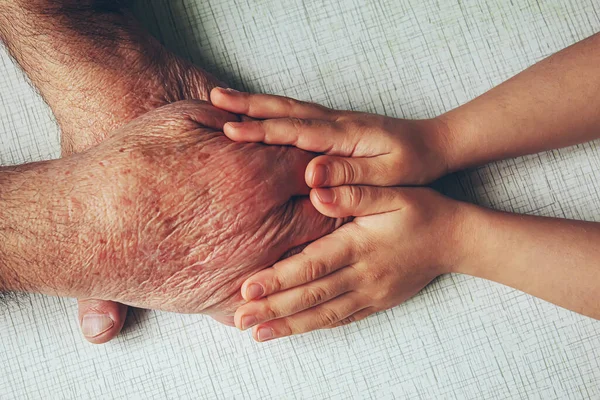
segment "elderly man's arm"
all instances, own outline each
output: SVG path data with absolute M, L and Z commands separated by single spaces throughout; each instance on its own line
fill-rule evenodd
M 184 101 L 162 107 L 138 118 L 112 134 L 107 140 L 87 151 L 61 159 L 15 167 L 0 169 L 0 274 L 1 290 L 21 290 L 63 296 L 109 300 L 140 307 L 190 313 L 204 313 L 218 317 L 231 316 L 241 303 L 240 286 L 245 279 L 257 271 L 273 264 L 288 252 L 332 231 L 341 222 L 321 215 L 310 203 L 302 174 L 313 155 L 293 148 L 233 143 L 220 130 L 225 122 L 236 121 L 237 117 L 199 101 Z
M 121 1 L 105 0 L 2 0 L 0 4 L 0 37 L 54 112 L 62 130 L 63 149 L 65 153 L 78 152 L 100 142 L 108 133 L 145 112 L 171 102 L 187 99 L 208 99 L 208 91 L 218 82 L 214 77 L 169 52 L 138 23 Z
M 67 244 L 72 243 L 71 249 L 75 250 L 75 243 L 80 243 L 79 236 L 81 232 L 78 226 L 83 210 L 82 203 L 74 191 L 69 172 L 54 161 L 0 168 L 0 234 L 2 238 L 0 242 L 0 292 L 25 291 L 59 294 L 64 293 L 66 287 L 71 287 L 73 282 L 81 278 L 71 270 L 70 265 L 77 264 L 72 258 L 79 256 L 73 251 L 65 251 Z
M 82 151 L 102 141 L 110 132 L 149 110 L 174 101 L 189 99 L 207 99 L 209 90 L 219 82 L 208 73 L 171 53 L 145 31 L 121 2 L 110 0 L 0 0 L 0 36 L 54 112 L 61 127 L 63 156 Z M 79 319 L 86 338 L 95 343 L 103 343 L 118 334 L 125 319 L 126 307 L 110 302 L 87 299 L 79 301 Z

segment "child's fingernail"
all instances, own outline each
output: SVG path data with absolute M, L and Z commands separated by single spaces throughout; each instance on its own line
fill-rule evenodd
M 218 90 L 225 93 L 238 93 L 240 92 L 232 88 L 229 88 L 217 87 Z
M 313 187 L 320 186 L 325 184 L 327 180 L 328 170 L 327 166 L 323 165 L 317 165 L 314 169 L 312 180 L 312 183 Z
M 314 189 L 316 190 L 316 194 L 319 200 L 324 204 L 330 204 L 334 202 L 335 198 L 333 191 L 330 189 Z
M 241 122 L 228 122 L 224 125 L 226 125 L 231 129 L 232 129 L 236 130 L 240 128 L 242 124 Z
M 262 342 L 270 340 L 274 338 L 274 333 L 272 329 L 270 328 L 259 328 L 257 334 L 258 341 Z
M 248 286 L 246 290 L 246 300 L 252 300 L 260 297 L 263 296 L 264 292 L 264 288 L 260 284 L 254 283 Z
M 241 319 L 241 330 L 245 330 L 257 324 L 257 319 L 255 316 L 247 315 L 248 316 L 243 316 Z

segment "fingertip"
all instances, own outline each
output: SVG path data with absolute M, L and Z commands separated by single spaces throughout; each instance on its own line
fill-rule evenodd
M 94 300 L 81 300 L 79 303 L 79 322 L 82 334 L 87 341 L 94 344 L 103 344 L 115 338 L 120 332 L 124 324 L 127 313 L 127 306 L 122 304 L 108 301 Z
M 306 185 L 310 188 L 313 188 L 313 184 L 312 184 L 314 172 L 314 168 L 312 162 L 310 162 L 307 167 L 305 171 L 305 181 Z
M 251 300 L 247 298 L 247 288 L 251 281 L 249 280 L 251 279 L 246 279 L 248 280 L 244 281 L 240 289 L 242 297 L 244 300 L 244 301 L 248 302 Z
M 328 181 L 330 173 L 329 168 L 327 164 L 323 162 L 323 157 L 317 157 L 311 161 L 307 167 L 305 175 L 305 179 L 308 186 L 312 188 L 316 188 L 325 186 Z
M 335 189 L 324 188 L 320 188 L 311 190 L 310 195 L 310 199 L 314 207 L 322 214 L 328 217 L 335 218 L 341 218 L 349 216 L 342 213 L 340 208 L 337 204 L 337 197 Z
M 240 139 L 240 122 L 227 122 L 223 127 L 223 131 L 226 136 L 232 140 L 237 141 L 241 140 Z
M 243 331 L 241 321 L 242 316 L 243 306 L 239 308 L 238 308 L 235 313 L 233 319 L 234 317 L 234 323 L 235 327 L 241 331 Z
M 336 201 L 336 195 L 335 190 L 327 188 L 322 188 L 318 189 L 313 190 L 315 194 L 316 198 L 316 200 L 323 204 L 327 205 L 331 205 L 335 203 Z
M 213 105 L 218 107 L 224 97 L 224 89 L 221 87 L 216 87 L 211 90 L 209 97 L 210 101 Z
M 231 103 L 235 97 L 233 96 L 237 94 L 242 93 L 232 88 L 215 87 L 211 90 L 210 95 L 210 99 L 211 103 L 215 106 L 232 112 L 236 112 Z
M 258 325 L 252 328 L 252 333 L 253 339 L 258 342 L 264 342 L 269 341 L 276 338 L 275 333 L 273 328 L 267 325 Z
M 242 284 L 241 293 L 244 300 L 248 302 L 264 297 L 266 293 L 265 287 L 266 286 L 262 284 L 253 280 L 249 279 Z
M 226 97 L 233 94 L 240 93 L 242 93 L 232 88 L 228 88 L 222 87 L 217 86 L 212 89 L 210 94 L 212 99 L 213 94 L 214 96 L 215 94 L 218 98 L 221 94 L 222 95 Z

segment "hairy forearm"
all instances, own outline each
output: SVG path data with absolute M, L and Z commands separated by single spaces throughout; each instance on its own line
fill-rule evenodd
M 0 37 L 52 109 L 63 132 L 63 155 L 79 152 L 102 141 L 109 133 L 148 111 L 168 103 L 184 99 L 206 99 L 214 78 L 203 71 L 192 68 L 190 64 L 169 52 L 145 30 L 119 1 L 99 0 L 11 0 L 0 1 Z
M 84 241 L 79 228 L 83 212 L 83 207 L 71 182 L 71 174 L 60 167 L 61 162 L 51 161 L 0 169 L 0 234 L 2 239 L 0 243 L 0 291 L 26 291 L 62 295 L 66 295 L 81 277 L 72 270 L 73 260 L 82 255 L 73 251 Z
M 127 75 L 131 72 L 124 67 L 129 67 L 138 70 L 137 64 L 143 64 L 145 57 L 152 57 L 160 47 L 146 35 L 124 8 L 114 1 L 76 1 L 72 0 L 54 1 L 30 1 L 13 0 L 1 2 L 0 11 L 0 34 L 7 47 L 51 106 L 66 99 L 74 99 L 79 96 L 90 95 L 89 90 L 103 88 L 102 92 L 108 95 L 115 89 L 121 74 Z M 113 75 L 112 79 L 106 80 L 109 75 Z M 124 93 L 113 93 L 120 96 Z
M 600 34 L 596 34 L 540 62 L 474 100 L 444 115 L 452 133 L 447 141 L 449 166 L 452 171 L 493 161 L 581 143 L 600 137 L 600 74 L 598 70 L 600 63 Z
M 576 312 L 595 318 L 600 320 L 600 304 L 598 290 L 600 283 L 600 224 L 588 222 L 520 215 L 498 212 L 469 205 L 462 229 L 465 246 L 462 259 L 454 271 L 495 281 L 520 290 Z

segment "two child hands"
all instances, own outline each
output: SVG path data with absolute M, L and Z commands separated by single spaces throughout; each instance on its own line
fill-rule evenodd
M 396 186 L 425 184 L 448 172 L 451 167 L 445 151 L 449 134 L 441 119 L 411 121 L 370 114 L 331 110 L 321 106 L 272 95 L 252 94 L 217 88 L 211 92 L 211 101 L 216 107 L 256 119 L 225 125 L 224 132 L 231 140 L 295 146 L 301 149 L 322 154 L 311 161 L 306 170 L 306 183 L 311 188 L 310 199 L 315 208 L 324 215 L 334 218 L 355 217 L 353 221 L 308 246 L 301 252 L 251 276 L 242 285 L 242 296 L 248 302 L 235 312 L 235 325 L 242 330 L 251 328 L 255 340 L 264 341 L 323 328 L 332 328 L 363 319 L 372 314 L 398 305 L 417 293 L 437 276 L 449 272 L 456 262 L 454 241 L 456 220 L 461 214 L 461 203 L 449 199 L 428 188 Z

